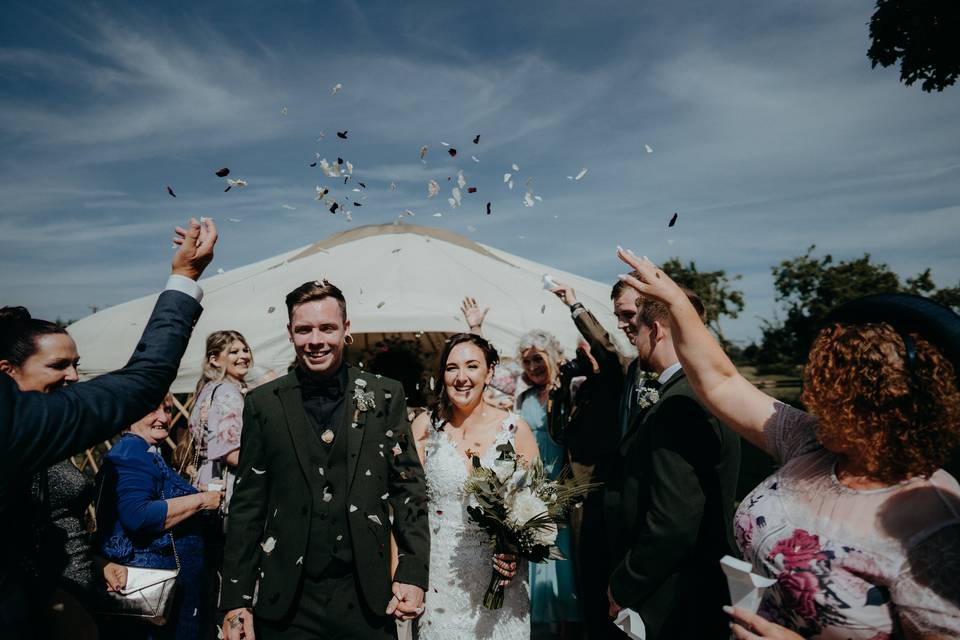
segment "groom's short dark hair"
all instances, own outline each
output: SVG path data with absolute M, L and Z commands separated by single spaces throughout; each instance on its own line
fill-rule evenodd
M 658 321 L 662 324 L 667 324 L 669 321 L 669 313 L 666 306 L 663 303 L 653 299 L 645 297 L 641 294 L 637 302 L 638 309 L 636 319 L 637 323 L 642 323 L 648 327 L 652 327 L 654 322 Z M 706 322 L 706 318 L 705 307 L 699 295 L 685 287 L 680 287 L 695 309 L 702 322 Z
M 347 317 L 345 297 L 340 289 L 325 279 L 306 282 L 287 294 L 285 301 L 288 312 L 288 319 L 292 320 L 293 307 L 309 302 L 330 298 L 337 300 L 341 311 L 342 318 L 345 322 Z

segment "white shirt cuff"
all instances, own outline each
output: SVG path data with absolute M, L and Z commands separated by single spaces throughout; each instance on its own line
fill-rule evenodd
M 167 282 L 164 290 L 173 290 L 181 292 L 190 296 L 198 302 L 202 301 L 203 295 L 203 290 L 196 281 L 184 276 L 176 274 L 171 274 Z

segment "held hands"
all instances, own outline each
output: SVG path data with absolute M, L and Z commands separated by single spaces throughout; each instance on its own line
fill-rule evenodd
M 769 621 L 744 609 L 724 606 L 723 611 L 732 617 L 731 630 L 733 637 L 739 640 L 802 640 L 802 636 L 786 628 Z
M 510 585 L 517 572 L 517 557 L 513 554 L 494 554 L 493 559 L 493 566 L 505 579 L 500 582 L 501 586 L 506 587 Z
M 398 620 L 411 620 L 423 613 L 424 609 L 423 603 L 424 597 L 424 591 L 420 588 L 416 586 L 397 582 L 392 582 L 392 588 L 393 596 L 388 603 L 386 610 L 386 615 L 392 615 Z
M 253 612 L 248 608 L 240 608 L 229 611 L 225 614 L 222 628 L 222 637 L 226 640 L 255 640 Z
M 171 272 L 197 281 L 205 268 L 213 260 L 213 249 L 218 236 L 213 220 L 208 218 L 204 220 L 202 226 L 195 218 L 191 218 L 188 224 L 188 228 L 176 227 L 173 242 L 179 247 L 173 257 Z
M 461 305 L 461 311 L 468 325 L 471 330 L 479 330 L 481 327 L 486 315 L 489 310 L 489 306 L 481 311 L 476 300 L 470 297 L 465 297 Z

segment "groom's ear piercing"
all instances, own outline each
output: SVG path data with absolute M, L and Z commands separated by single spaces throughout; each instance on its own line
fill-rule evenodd
M 346 334 L 344 337 L 344 343 L 349 346 L 353 344 L 354 343 L 354 339 L 352 335 L 353 334 Z

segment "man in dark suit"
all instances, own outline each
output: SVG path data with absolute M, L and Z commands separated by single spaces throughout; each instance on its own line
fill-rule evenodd
M 195 282 L 212 259 L 217 233 L 211 219 L 201 225 L 192 219 L 187 229 L 177 227 L 175 241 L 180 247 L 174 256 L 172 273 L 165 290 L 159 297 L 135 352 L 123 369 L 46 394 L 19 391 L 15 382 L 7 375 L 0 375 L 0 522 L 0 627 L 5 638 L 33 637 L 39 631 L 35 619 L 47 602 L 34 596 L 50 586 L 37 584 L 21 569 L 21 558 L 30 542 L 31 524 L 25 516 L 30 510 L 30 482 L 34 473 L 113 436 L 159 405 L 175 377 L 193 327 L 202 310 L 199 303 L 202 292 Z
M 412 441 L 402 386 L 398 382 L 360 371 L 343 363 L 343 348 L 352 342 L 343 293 L 325 281 L 306 283 L 287 295 L 288 333 L 296 353 L 296 368 L 285 376 L 255 389 L 246 397 L 238 474 L 230 509 L 222 575 L 221 607 L 225 612 L 223 631 L 227 640 L 285 638 L 396 638 L 395 619 L 411 619 L 420 614 L 428 576 L 430 545 L 423 472 Z M 396 542 L 399 564 L 391 576 L 391 531 Z
M 566 449 L 574 476 L 606 484 L 610 481 L 610 470 L 617 457 L 618 445 L 621 438 L 620 415 L 625 384 L 623 358 L 612 339 L 592 313 L 578 301 L 573 287 L 557 282 L 552 290 L 570 309 L 572 319 L 586 342 L 578 349 L 579 375 L 586 376 L 576 393 L 572 393 L 566 364 L 561 367 L 561 387 L 551 392 L 551 408 L 548 414 L 552 434 L 558 434 Z M 570 526 L 573 542 L 574 564 L 587 637 L 593 639 L 615 637 L 620 633 L 609 621 L 606 590 L 609 580 L 610 560 L 607 556 L 607 535 L 604 528 L 604 497 L 602 488 L 587 495 L 581 508 L 572 512 Z M 631 320 L 636 311 L 637 291 L 629 287 L 619 287 L 612 296 L 615 302 L 622 297 L 620 307 L 625 307 Z
M 667 309 L 660 303 L 640 297 L 634 324 L 634 338 L 640 369 L 657 375 L 640 386 L 630 401 L 638 410 L 620 444 L 621 463 L 607 502 L 607 522 L 612 546 L 621 555 L 611 575 L 608 593 L 611 617 L 627 606 L 640 614 L 647 629 L 647 638 L 724 638 L 730 631 L 721 607 L 730 602 L 725 580 L 718 561 L 733 548 L 732 521 L 740 455 L 739 438 L 706 411 L 686 380 L 673 347 Z M 694 293 L 687 295 L 703 316 L 703 305 Z

